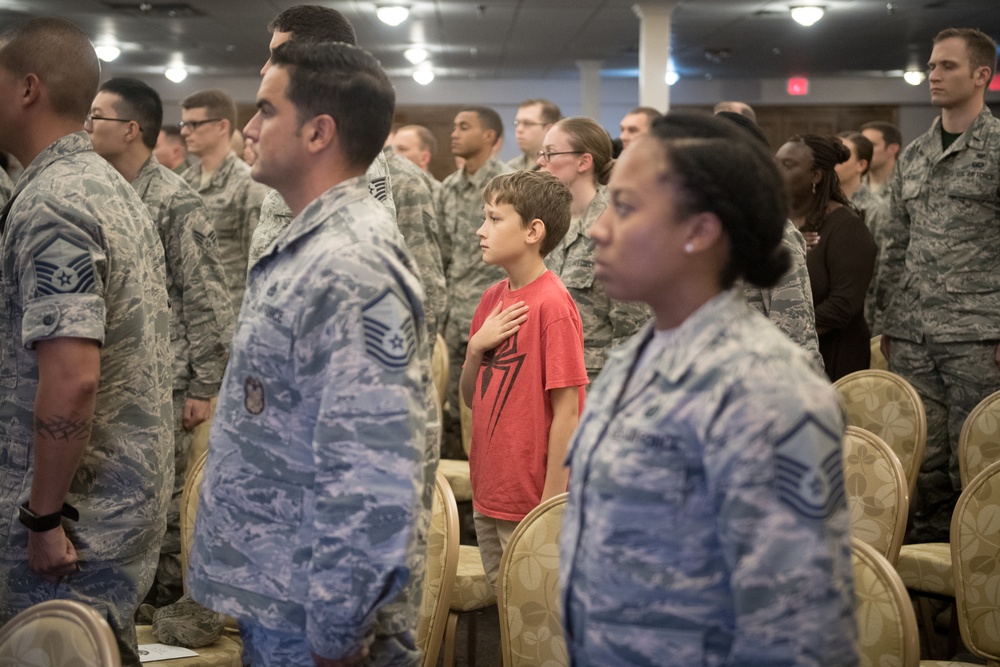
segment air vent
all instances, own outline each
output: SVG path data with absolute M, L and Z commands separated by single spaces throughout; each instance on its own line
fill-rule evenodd
M 114 12 L 128 16 L 148 18 L 189 18 L 207 16 L 206 12 L 196 8 L 187 3 L 154 3 L 150 2 L 130 3 L 106 2 L 105 5 Z

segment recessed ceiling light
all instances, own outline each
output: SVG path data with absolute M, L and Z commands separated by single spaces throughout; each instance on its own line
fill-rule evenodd
M 429 69 L 419 69 L 414 71 L 413 76 L 414 81 L 421 85 L 428 85 L 434 80 L 435 76 L 433 70 Z
M 429 53 L 426 49 L 419 47 L 415 47 L 404 50 L 404 57 L 412 64 L 416 65 L 424 61 L 429 57 Z
M 121 49 L 112 45 L 100 45 L 95 47 L 96 54 L 102 61 L 111 62 L 118 58 L 121 52 Z
M 806 27 L 811 26 L 823 18 L 825 11 L 824 7 L 816 6 L 792 6 L 790 10 L 792 18 L 798 23 Z
M 679 81 L 680 76 L 677 72 L 671 69 L 666 71 L 665 78 L 665 82 L 668 86 L 672 86 Z
M 910 85 L 917 86 L 921 84 L 926 80 L 926 76 L 923 71 L 914 69 L 915 70 L 907 70 L 903 75 L 904 81 Z
M 383 22 L 391 26 L 397 26 L 406 20 L 409 14 L 409 9 L 401 6 L 381 6 L 376 9 L 377 17 Z
M 184 67 L 178 66 L 173 66 L 165 70 L 164 74 L 167 79 L 175 83 L 179 83 L 185 80 L 188 75 L 187 71 Z

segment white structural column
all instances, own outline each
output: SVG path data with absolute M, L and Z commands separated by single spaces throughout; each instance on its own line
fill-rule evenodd
M 647 106 L 666 112 L 669 108 L 669 86 L 664 82 L 670 51 L 671 17 L 676 1 L 668 1 L 648 2 L 633 5 L 633 10 L 640 19 L 639 64 L 639 98 L 640 106 Z
M 577 60 L 576 64 L 580 72 L 580 91 L 581 111 L 582 115 L 592 118 L 600 118 L 601 92 L 601 78 L 600 69 L 602 64 L 602 60 Z

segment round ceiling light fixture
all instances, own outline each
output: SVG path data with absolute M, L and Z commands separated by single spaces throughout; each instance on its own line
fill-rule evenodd
M 180 83 L 186 79 L 188 75 L 188 71 L 182 66 L 175 65 L 167 68 L 164 74 L 167 79 L 175 83 Z
M 405 50 L 404 53 L 406 60 L 415 65 L 422 63 L 429 57 L 429 52 L 425 49 L 421 47 L 413 47 Z
M 391 26 L 397 26 L 404 22 L 409 17 L 409 9 L 402 6 L 379 6 L 376 10 L 377 17 L 384 23 Z
M 799 24 L 807 27 L 813 25 L 823 18 L 826 10 L 820 6 L 792 6 L 790 9 L 791 17 Z
M 922 84 L 926 79 L 926 75 L 922 70 L 916 69 L 912 69 L 905 72 L 904 71 L 903 78 L 905 82 L 912 86 L 917 86 Z
M 435 79 L 435 75 L 432 69 L 428 68 L 422 68 L 414 71 L 412 77 L 417 83 L 425 86 L 431 83 Z
M 118 47 L 113 45 L 99 45 L 94 47 L 96 54 L 100 60 L 107 62 L 112 62 L 120 56 L 122 50 Z

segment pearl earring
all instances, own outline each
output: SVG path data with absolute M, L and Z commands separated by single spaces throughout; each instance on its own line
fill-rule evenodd
M 693 243 L 688 243 L 684 246 L 684 250 L 686 254 L 691 254 L 695 251 L 695 247 Z

